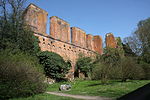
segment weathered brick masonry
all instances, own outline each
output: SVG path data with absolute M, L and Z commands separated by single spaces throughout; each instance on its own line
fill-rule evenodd
M 80 53 L 84 54 L 86 56 L 93 56 L 97 53 L 101 54 L 103 53 L 102 42 L 102 38 L 99 36 L 95 36 L 89 35 L 91 34 L 86 35 L 86 32 L 81 29 L 76 27 L 71 27 L 70 29 L 70 24 L 67 22 L 55 16 L 52 16 L 50 19 L 50 35 L 46 34 L 46 29 L 47 19 L 48 13 L 42 9 L 33 4 L 30 4 L 25 11 L 24 15 L 25 21 L 26 19 L 27 24 L 29 24 L 34 32 L 35 32 L 34 35 L 38 37 L 40 42 L 39 45 L 42 51 L 51 51 L 57 53 L 62 56 L 65 60 L 70 60 L 72 65 L 72 70 L 71 68 L 70 72 L 74 72 L 75 63 Z M 115 44 L 113 44 L 109 43 L 114 41 L 113 39 L 114 37 L 112 36 L 108 37 L 107 35 L 106 40 L 109 41 L 111 38 L 110 42 L 107 42 L 106 41 L 106 45 L 111 47 L 115 47 Z
M 111 33 L 107 33 L 106 36 L 106 41 L 105 39 L 106 43 L 106 47 L 112 48 L 116 48 L 117 46 L 117 42 L 113 34 Z

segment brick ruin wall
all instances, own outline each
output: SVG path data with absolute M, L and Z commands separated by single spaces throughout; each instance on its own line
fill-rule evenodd
M 80 53 L 84 54 L 85 56 L 89 56 L 91 57 L 95 55 L 97 53 L 102 54 L 103 52 L 102 44 L 102 40 L 101 36 L 93 36 L 90 34 L 86 34 L 86 32 L 79 28 L 75 27 L 70 27 L 70 24 L 67 22 L 55 16 L 50 17 L 50 35 L 46 34 L 46 30 L 47 20 L 48 13 L 44 10 L 40 8 L 33 4 L 30 4 L 27 8 L 24 13 L 24 18 L 28 25 L 30 25 L 31 29 L 36 33 L 33 34 L 39 38 L 39 45 L 41 49 L 41 51 L 49 51 L 54 52 L 58 54 L 64 58 L 66 60 L 70 60 L 72 65 L 71 72 L 74 72 L 75 67 L 75 63 L 78 58 Z M 112 34 L 110 35 L 106 35 L 106 46 L 111 47 L 115 47 L 116 45 L 115 39 L 113 35 Z
M 106 40 L 105 38 L 106 43 L 106 47 L 112 48 L 116 48 L 117 46 L 117 42 L 113 34 L 112 33 L 108 33 L 107 35 L 106 33 Z

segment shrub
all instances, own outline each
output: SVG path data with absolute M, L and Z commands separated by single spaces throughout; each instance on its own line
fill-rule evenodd
M 79 59 L 77 60 L 75 68 L 76 68 L 76 72 L 78 72 L 80 69 L 80 73 L 81 71 L 84 75 L 89 77 L 90 72 L 91 73 L 93 66 L 92 59 L 89 57 L 79 57 Z
M 38 42 L 39 42 L 38 38 L 35 36 L 34 35 L 30 28 L 27 27 L 23 24 L 19 25 L 16 27 L 15 28 L 11 22 L 7 22 L 9 23 L 5 24 L 5 27 L 2 27 L 0 24 L 0 48 L 1 50 L 10 49 L 13 51 L 16 51 L 14 50 L 18 49 L 24 52 L 29 53 L 31 54 L 29 55 L 36 55 L 37 51 L 38 53 L 40 49 L 39 48 Z
M 133 58 L 129 57 L 125 57 L 121 59 L 120 68 L 121 66 L 121 77 L 122 81 L 126 81 L 128 79 L 140 79 L 144 77 L 144 72 L 142 68 L 143 67 L 141 67 L 137 64 Z
M 109 64 L 111 66 L 115 66 L 119 63 L 121 58 L 122 58 L 122 53 L 119 48 L 105 48 L 104 54 L 98 57 L 97 60 L 106 64 Z
M 0 99 L 4 100 L 6 99 L 19 97 L 23 97 L 30 96 L 35 94 L 44 92 L 46 88 L 46 85 L 42 82 L 44 82 L 44 78 L 42 73 L 40 72 L 39 67 L 37 70 L 37 66 L 40 66 L 34 61 L 30 59 L 35 59 L 27 55 L 20 53 L 14 55 L 12 54 L 6 54 L 2 52 L 0 54 L 0 89 Z
M 144 79 L 150 79 L 150 64 L 143 62 L 140 63 L 140 64 L 144 71 L 145 75 L 144 74 Z
M 93 69 L 92 72 L 92 79 L 97 80 L 101 80 L 103 84 L 107 83 L 108 79 L 109 79 L 109 75 L 111 70 L 110 71 L 110 66 L 108 64 L 100 63 L 101 62 L 95 64 Z
M 44 70 L 46 75 L 47 76 L 51 78 L 57 80 L 55 81 L 59 81 L 63 79 L 68 72 L 71 66 L 70 63 L 64 61 L 64 60 L 61 56 L 57 54 L 52 52 L 44 51 L 45 52 L 40 52 L 38 55 L 39 60 L 42 65 L 44 66 Z

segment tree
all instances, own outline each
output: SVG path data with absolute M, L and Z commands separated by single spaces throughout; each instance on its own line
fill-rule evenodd
M 93 63 L 91 58 L 89 57 L 79 56 L 78 60 L 77 60 L 75 68 L 76 68 L 76 71 L 77 73 L 80 69 L 81 74 L 82 73 L 87 77 L 89 77 L 89 75 L 91 72 L 93 67 Z M 78 74 L 79 74 L 80 73 L 78 73 Z
M 126 44 L 122 43 L 124 52 L 124 55 L 128 57 L 130 56 L 131 57 L 135 57 L 136 55 L 132 50 L 127 42 Z
M 18 49 L 24 52 L 31 53 L 29 54 L 35 55 L 39 50 L 38 41 L 37 37 L 35 37 L 33 33 L 29 27 L 30 26 L 26 25 L 22 16 L 23 11 L 23 7 L 25 3 L 28 0 L 0 0 L 0 11 L 2 12 L 1 14 L 2 16 L 0 18 L 0 50 L 8 49 L 12 49 L 10 50 L 14 51 Z
M 125 57 L 121 59 L 120 63 L 119 67 L 120 65 L 121 76 L 120 77 L 123 82 L 124 82 L 128 79 L 140 79 L 144 78 L 144 69 L 143 71 L 142 67 L 138 66 L 140 65 L 136 63 L 135 59 L 132 58 L 134 57 Z
M 97 60 L 102 62 L 106 64 L 109 64 L 110 66 L 114 66 L 119 63 L 120 58 L 121 60 L 122 54 L 122 50 L 120 54 L 120 49 L 116 48 L 107 48 L 104 50 L 104 54 L 100 56 L 99 57 Z
M 143 59 L 146 63 L 150 63 L 149 56 L 150 58 L 150 18 L 143 20 L 138 23 L 136 31 L 132 34 L 132 36 L 125 38 L 125 42 L 128 43 L 133 52 L 137 54 L 137 55 L 142 57 L 142 61 Z
M 120 53 L 121 48 L 117 47 L 119 48 L 105 48 L 104 53 L 103 55 L 97 55 L 96 60 L 94 62 L 94 68 L 92 72 L 93 79 L 101 79 L 102 83 L 104 83 L 104 84 L 108 82 L 109 79 L 113 79 L 118 78 L 118 66 L 122 57 L 122 52 L 123 54 L 122 50 Z
M 38 57 L 40 62 L 43 66 L 44 67 L 45 75 L 51 78 L 56 80 L 57 81 L 62 81 L 60 80 L 64 79 L 65 75 L 66 75 L 71 67 L 70 63 L 67 62 L 69 61 L 65 62 L 64 60 L 61 56 L 57 54 L 52 52 L 45 51 L 43 52 L 38 53 Z

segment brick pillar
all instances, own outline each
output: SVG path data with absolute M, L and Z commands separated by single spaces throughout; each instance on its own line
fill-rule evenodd
M 26 9 L 24 12 L 24 18 L 27 24 L 30 25 L 32 30 L 37 33 L 46 34 L 46 29 L 47 19 L 48 13 L 42 9 L 37 6 L 33 4 L 30 4 Z
M 107 47 L 112 48 L 116 48 L 117 44 L 114 36 L 112 33 L 107 33 L 106 36 L 105 43 L 106 41 L 106 47 L 109 48 Z
M 87 34 L 86 37 L 86 45 L 88 49 L 93 50 L 93 36 L 91 34 Z
M 72 43 L 79 46 L 86 48 L 86 33 L 82 30 L 81 29 L 76 27 L 72 27 L 71 29 L 72 33 Z
M 104 53 L 103 52 L 102 44 L 102 40 L 101 36 L 94 36 L 93 43 L 94 41 L 94 49 L 93 47 L 94 51 L 95 51 L 99 53 L 100 54 Z
M 70 35 L 71 35 L 70 31 L 70 27 L 69 23 L 68 23 L 65 21 L 61 19 L 56 16 L 52 16 L 50 19 L 50 36 L 56 39 L 58 39 L 62 41 L 70 43 L 70 37 L 71 39 Z

